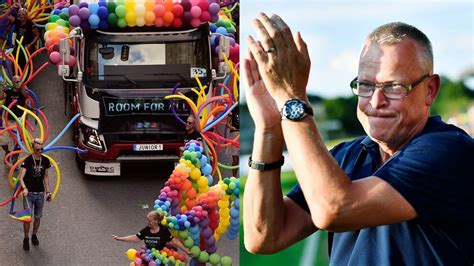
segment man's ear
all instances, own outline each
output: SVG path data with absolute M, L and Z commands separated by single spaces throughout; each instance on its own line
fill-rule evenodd
M 440 87 L 441 83 L 440 78 L 438 74 L 434 74 L 429 77 L 428 86 L 428 90 L 426 95 L 425 102 L 426 106 L 431 106 L 435 100 L 439 92 Z

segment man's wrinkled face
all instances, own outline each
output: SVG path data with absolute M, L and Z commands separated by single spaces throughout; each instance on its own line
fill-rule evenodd
M 193 116 L 189 116 L 187 119 L 186 124 L 186 132 L 189 134 L 193 132 L 195 128 L 194 127 L 195 118 Z
M 22 82 L 21 81 L 20 77 L 16 76 L 15 75 L 12 79 L 13 87 L 16 89 L 20 89 L 21 87 Z
M 389 99 L 384 95 L 381 88 L 377 88 L 374 92 L 372 96 L 366 98 L 362 97 L 358 98 L 357 116 L 365 131 L 373 140 L 391 144 L 399 144 L 412 137 L 415 131 L 420 129 L 424 124 L 428 115 L 430 102 L 428 105 L 427 96 L 427 86 L 429 78 L 427 78 L 408 93 L 407 97 L 399 100 Z M 360 80 L 375 83 L 389 83 L 396 82 L 406 85 L 412 83 L 427 73 L 420 64 L 417 55 L 419 49 L 412 40 L 405 40 L 399 43 L 387 45 L 381 45 L 367 42 L 364 47 L 360 58 L 358 78 Z

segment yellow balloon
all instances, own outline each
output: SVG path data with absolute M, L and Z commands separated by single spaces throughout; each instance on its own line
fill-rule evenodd
M 126 253 L 126 255 L 128 259 L 133 261 L 134 260 L 136 259 L 136 252 L 138 252 L 134 249 L 128 249 Z
M 131 27 L 136 26 L 136 16 L 135 12 L 131 11 L 129 12 L 127 9 L 127 13 L 125 17 L 125 18 L 127 22 L 127 25 Z

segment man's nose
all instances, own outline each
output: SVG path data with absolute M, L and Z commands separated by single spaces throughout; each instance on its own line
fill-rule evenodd
M 388 105 L 388 100 L 386 96 L 384 94 L 382 88 L 378 87 L 376 87 L 371 98 L 370 102 L 373 108 L 380 108 Z

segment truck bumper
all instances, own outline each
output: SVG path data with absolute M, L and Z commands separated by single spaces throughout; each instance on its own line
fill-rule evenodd
M 185 146 L 181 143 L 163 143 L 163 150 L 158 154 L 154 154 L 150 152 L 138 152 L 134 151 L 134 144 L 114 144 L 105 152 L 94 150 L 80 143 L 77 147 L 88 150 L 88 152 L 83 154 L 78 154 L 79 159 L 85 162 L 84 173 L 89 175 L 106 176 L 120 176 L 122 163 L 150 162 L 157 161 L 179 161 L 180 147 Z

